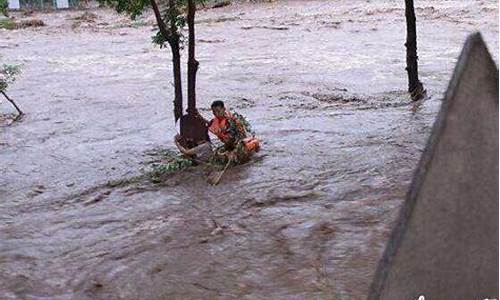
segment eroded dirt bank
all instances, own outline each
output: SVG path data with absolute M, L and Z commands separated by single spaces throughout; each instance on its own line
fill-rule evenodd
M 173 176 L 160 185 L 143 180 L 130 183 L 155 155 L 155 149 L 173 149 L 172 95 L 169 51 L 157 49 L 150 42 L 150 17 L 133 23 L 106 10 L 95 10 L 96 18 L 73 19 L 83 13 L 74 11 L 34 15 L 47 23 L 46 27 L 0 32 L 0 52 L 8 62 L 24 63 L 24 74 L 9 92 L 28 114 L 21 123 L 0 126 L 0 299 L 363 299 L 367 293 L 372 275 L 424 144 L 466 34 L 479 29 L 498 62 L 498 10 L 496 1 L 417 1 L 421 79 L 428 90 L 429 98 L 416 106 L 407 99 L 404 42 L 404 1 L 300 1 L 237 5 L 199 12 L 197 26 L 199 62 L 198 106 L 207 108 L 217 98 L 246 115 L 265 144 L 253 163 L 230 170 L 218 187 L 208 186 L 201 171 L 196 168 Z M 2 113 L 11 112 L 8 103 L 0 104 Z

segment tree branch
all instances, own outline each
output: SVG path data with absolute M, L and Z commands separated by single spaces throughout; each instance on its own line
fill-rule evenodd
M 169 0 L 169 6 L 170 12 L 169 10 L 170 16 L 169 14 L 170 22 L 170 27 L 172 38 L 178 38 L 177 31 L 176 20 L 176 16 L 174 12 L 173 11 L 176 7 L 176 5 L 175 0 Z
M 150 0 L 151 5 L 153 9 L 158 26 L 162 34 L 167 40 L 171 38 L 171 34 L 162 18 L 157 4 L 155 0 Z
M 15 107 L 19 114 L 19 116 L 23 115 L 24 114 L 12 99 L 10 99 L 4 91 L 1 91 L 1 92 L 8 101 Z
M 196 113 L 196 74 L 199 64 L 195 58 L 195 26 L 194 21 L 195 17 L 196 5 L 194 0 L 188 0 L 188 10 L 187 19 L 189 35 L 188 40 L 188 87 L 188 113 Z

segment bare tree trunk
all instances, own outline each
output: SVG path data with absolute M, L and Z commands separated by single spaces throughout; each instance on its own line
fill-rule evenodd
M 168 42 L 171 48 L 172 54 L 174 84 L 175 95 L 174 102 L 174 116 L 176 121 L 182 116 L 183 104 L 182 82 L 181 77 L 181 70 L 180 47 L 179 37 L 177 32 L 177 28 L 174 10 L 176 9 L 176 4 L 175 0 L 169 0 L 169 10 L 170 14 L 169 19 L 169 29 L 161 17 L 161 13 L 155 0 L 149 0 L 153 9 L 157 23 L 161 33 Z
M 194 22 L 196 6 L 195 5 L 194 0 L 188 0 L 188 8 L 187 21 L 189 33 L 188 59 L 188 109 L 188 113 L 196 113 L 196 75 L 198 68 L 199 63 L 195 58 L 195 31 Z
M 19 115 L 20 116 L 24 114 L 12 99 L 8 97 L 6 93 L 3 91 L 1 91 L 1 92 L 6 99 L 14 106 L 17 111 Z
M 177 33 L 178 29 L 176 23 L 176 15 L 173 10 L 177 9 L 176 7 L 176 0 L 169 0 L 169 9 L 170 31 L 172 38 L 170 44 L 172 51 L 173 70 L 174 82 L 175 95 L 174 104 L 174 116 L 176 121 L 182 116 L 183 112 L 183 95 L 182 90 L 181 69 L 180 46 L 179 37 Z
M 204 141 L 209 141 L 208 130 L 205 122 L 198 113 L 196 107 L 196 75 L 198 67 L 198 63 L 195 58 L 195 31 L 194 22 L 196 6 L 195 5 L 194 0 L 188 0 L 188 6 L 187 21 L 189 33 L 188 58 L 188 88 L 187 92 L 188 96 L 188 102 L 187 115 L 183 115 L 180 120 L 180 134 L 185 139 L 188 146 L 190 148 Z
M 182 89 L 181 70 L 180 47 L 178 37 L 176 40 L 171 42 L 170 44 L 172 52 L 173 71 L 175 96 L 174 103 L 174 116 L 176 121 L 182 116 L 183 110 L 183 96 Z
M 408 92 L 411 93 L 412 100 L 418 100 L 423 97 L 425 91 L 422 84 L 419 80 L 418 75 L 418 64 L 417 47 L 416 24 L 416 20 L 413 0 L 405 0 L 405 11 L 407 27 L 407 34 L 405 46 L 407 55 L 406 60 L 407 65 L 406 70 L 407 70 L 409 83 L 408 88 Z

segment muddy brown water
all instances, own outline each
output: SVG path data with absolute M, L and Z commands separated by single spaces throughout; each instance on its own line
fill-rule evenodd
M 431 127 L 465 37 L 474 30 L 481 30 L 493 55 L 498 62 L 498 10 L 496 1 L 417 1 L 420 75 L 430 97 L 415 106 L 405 94 L 404 1 L 299 1 L 234 5 L 198 13 L 198 106 L 207 108 L 213 100 L 220 99 L 248 117 L 264 146 L 252 162 L 229 170 L 218 187 L 209 186 L 199 167 L 173 175 L 158 185 L 144 180 L 113 186 L 105 183 L 136 178 L 159 149 L 173 149 L 172 96 L 169 52 L 151 45 L 151 16 L 134 23 L 107 10 L 94 10 L 97 18 L 75 23 L 80 11 L 33 14 L 47 23 L 47 27 L 0 32 L 0 53 L 6 61 L 24 64 L 24 74 L 9 92 L 28 115 L 20 122 L 12 124 L 2 117 L 0 132 L 0 299 L 363 299 Z M 8 103 L 0 103 L 2 114 L 13 112 Z

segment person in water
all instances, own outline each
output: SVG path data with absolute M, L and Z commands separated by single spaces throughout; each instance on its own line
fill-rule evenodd
M 205 123 L 208 130 L 216 136 L 224 144 L 223 149 L 219 149 L 216 153 L 219 157 L 222 156 L 236 163 L 242 163 L 248 161 L 251 154 L 260 150 L 260 141 L 253 136 L 249 137 L 244 125 L 226 109 L 223 101 L 218 100 L 212 103 L 211 107 L 214 117 L 209 121 L 204 118 L 200 115 L 198 115 Z M 212 145 L 209 141 L 200 143 L 194 147 L 190 148 L 183 147 L 181 141 L 182 139 L 180 135 L 177 135 L 174 140 L 176 145 L 184 155 L 200 160 L 206 160 L 213 152 Z
M 258 152 L 260 149 L 260 141 L 253 136 L 249 137 L 244 125 L 226 109 L 223 101 L 218 100 L 213 102 L 211 106 L 214 118 L 207 122 L 207 126 L 209 131 L 218 137 L 219 140 L 224 143 L 225 150 L 230 151 L 236 150 L 243 151 L 247 154 L 254 152 Z

